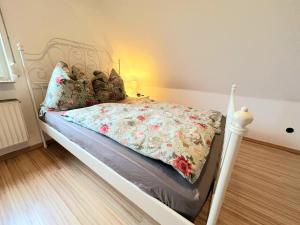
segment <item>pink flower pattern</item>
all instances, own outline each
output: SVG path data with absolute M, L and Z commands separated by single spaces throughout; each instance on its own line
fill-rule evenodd
M 144 136 L 144 132 L 140 131 L 137 131 L 135 134 L 136 137 L 139 138 Z
M 109 130 L 109 126 L 106 124 L 102 124 L 100 128 L 99 129 L 101 133 L 107 133 Z
M 181 131 L 177 131 L 176 134 L 177 137 L 179 137 L 183 136 L 183 132 Z
M 187 159 L 183 156 L 182 155 L 178 156 L 178 154 L 175 159 L 174 158 L 173 163 L 174 167 L 181 171 L 185 176 L 189 176 L 192 170 L 192 163 Z
M 197 120 L 199 117 L 196 115 L 191 115 L 188 117 L 192 120 Z
M 104 107 L 100 110 L 101 112 L 102 113 L 106 113 L 110 111 Z
M 154 102 L 147 104 L 132 103 L 124 104 L 106 103 L 90 107 L 86 112 L 85 109 L 79 109 L 68 111 L 65 116 L 68 120 L 79 124 L 105 135 L 134 150 L 144 155 L 164 162 L 170 165 L 191 183 L 195 182 L 199 176 L 207 155 L 217 128 L 213 126 L 213 121 L 219 121 L 219 114 L 214 111 L 204 114 L 194 109 L 172 104 Z M 140 113 L 147 109 L 147 113 Z M 167 111 L 172 114 L 166 116 Z
M 55 79 L 57 84 L 61 84 L 63 81 L 62 76 L 57 76 Z
M 212 142 L 210 141 L 212 140 L 208 139 L 206 140 L 206 144 L 210 147 Z
M 205 124 L 200 123 L 196 123 L 196 126 L 199 128 L 207 129 L 207 125 Z
M 141 121 L 143 121 L 147 118 L 144 117 L 146 116 L 141 115 L 137 116 L 137 119 Z
M 155 130 L 160 128 L 160 124 L 152 124 L 151 126 L 150 124 L 150 129 Z
M 63 62 L 58 62 L 52 73 L 51 78 L 49 82 L 47 92 L 44 100 L 41 106 L 40 111 L 40 115 L 43 116 L 48 110 L 48 108 L 52 108 L 52 111 L 60 111 L 64 110 L 69 109 L 79 108 L 92 105 L 98 103 L 94 96 L 94 92 L 92 89 L 92 84 L 89 80 L 84 78 L 76 79 L 76 76 L 69 69 L 67 64 Z

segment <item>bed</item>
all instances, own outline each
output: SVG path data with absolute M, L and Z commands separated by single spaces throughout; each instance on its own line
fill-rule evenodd
M 190 184 L 177 173 L 172 167 L 161 162 L 145 157 L 106 137 L 78 125 L 69 122 L 63 119 L 59 112 L 47 112 L 43 121 L 38 117 L 38 105 L 43 98 L 51 70 L 57 61 L 62 60 L 81 67 L 85 72 L 90 73 L 96 69 L 109 70 L 114 64 L 109 53 L 104 48 L 100 50 L 93 46 L 68 40 L 55 38 L 49 41 L 46 46 L 40 53 L 32 54 L 25 52 L 20 44 L 18 46 L 27 82 L 36 114 L 37 123 L 40 128 L 41 137 L 45 148 L 47 147 L 44 136 L 44 132 L 58 142 L 130 200 L 161 224 L 192 224 L 193 219 L 197 216 L 208 196 L 209 191 L 213 189 L 213 196 L 207 224 L 216 224 L 218 216 L 230 176 L 236 154 L 239 148 L 240 142 L 248 124 L 252 122 L 252 117 L 245 106 L 239 111 L 235 113 L 234 104 L 235 85 L 232 88 L 225 126 L 225 118 L 222 118 L 222 133 L 215 136 L 210 153 L 198 179 L 194 184 Z M 120 60 L 118 65 L 120 74 Z
M 60 112 L 48 112 L 45 116 L 45 122 L 75 143 L 76 143 L 96 158 L 125 178 L 153 197 L 159 200 L 190 220 L 193 221 L 198 214 L 206 200 L 210 189 L 213 182 L 216 171 L 218 160 L 221 152 L 224 132 L 215 136 L 210 153 L 199 178 L 195 184 L 191 185 L 170 166 L 165 164 L 160 161 L 149 158 L 139 154 L 116 142 L 108 138 L 93 131 L 73 123 L 71 123 L 63 119 Z M 224 129 L 225 121 L 225 117 L 222 124 Z

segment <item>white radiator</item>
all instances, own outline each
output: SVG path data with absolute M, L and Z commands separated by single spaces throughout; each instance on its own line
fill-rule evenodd
M 21 109 L 20 102 L 17 100 L 1 100 L 0 103 L 0 149 L 1 149 L 28 141 L 28 134 L 23 116 Z

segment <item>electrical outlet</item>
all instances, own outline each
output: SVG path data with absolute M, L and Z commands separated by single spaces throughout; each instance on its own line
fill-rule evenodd
M 289 133 L 293 133 L 294 132 L 294 128 L 290 127 L 288 127 L 287 129 L 286 127 L 286 132 Z

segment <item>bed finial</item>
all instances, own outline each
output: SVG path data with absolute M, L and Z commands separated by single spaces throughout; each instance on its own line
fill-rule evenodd
M 234 113 L 233 120 L 232 124 L 230 128 L 233 132 L 237 132 L 237 133 L 242 135 L 247 129 L 246 126 L 250 124 L 253 120 L 253 116 L 251 112 L 249 112 L 248 108 L 244 106 L 243 105 L 240 110 Z M 236 130 L 237 129 L 239 130 Z
M 236 84 L 232 84 L 231 89 L 231 94 L 234 94 L 236 90 L 237 86 Z
M 20 51 L 24 51 L 23 46 L 19 41 L 17 44 L 17 50 Z

